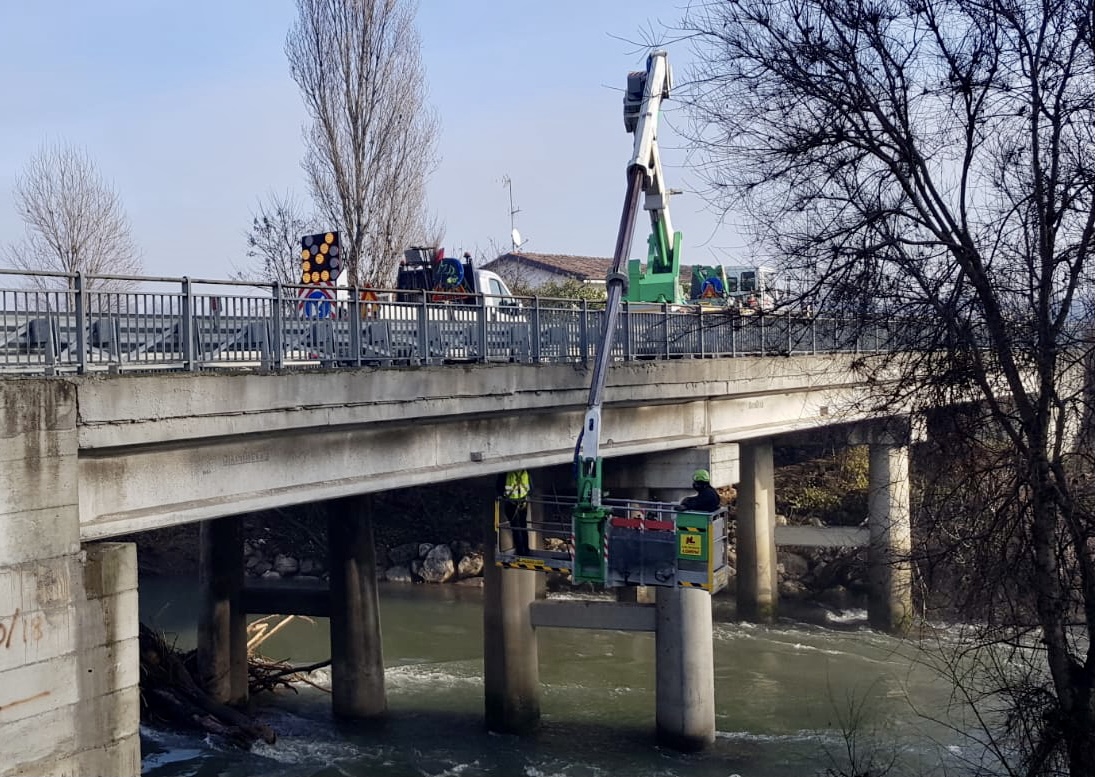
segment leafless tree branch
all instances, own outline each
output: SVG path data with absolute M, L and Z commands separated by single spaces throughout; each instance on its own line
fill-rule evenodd
M 1002 587 L 980 601 L 998 629 L 993 639 L 1037 623 L 1045 672 L 1043 694 L 1013 695 L 1013 701 L 1039 699 L 1028 711 L 1038 720 L 1024 729 L 1017 774 L 1095 774 L 1095 535 L 1095 501 L 1087 484 L 1095 465 L 1088 444 L 1075 445 L 1073 420 L 1092 416 L 1092 379 L 1092 337 L 1091 253 L 1095 246 L 1095 64 L 1091 0 L 697 0 L 689 5 L 681 33 L 697 47 L 697 64 L 688 84 L 693 136 L 713 202 L 750 216 L 755 237 L 777 264 L 810 281 L 822 309 L 840 307 L 874 320 L 892 321 L 900 357 L 862 361 L 867 377 L 897 376 L 879 396 L 880 407 L 911 402 L 930 409 L 976 398 L 980 424 L 996 437 L 975 447 L 979 469 L 949 481 L 967 512 L 933 523 L 935 548 L 959 554 Z
M 86 152 L 67 143 L 41 147 L 17 178 L 14 191 L 16 209 L 25 224 L 26 234 L 24 242 L 8 245 L 4 251 L 4 260 L 9 266 L 26 271 L 47 271 L 71 274 L 79 272 L 89 275 L 136 275 L 142 270 L 140 254 L 132 238 L 128 219 L 118 193 L 100 174 Z M 106 282 L 91 280 L 86 287 L 107 286 Z M 44 285 L 47 279 L 35 278 L 36 285 Z
M 237 276 L 240 280 L 270 282 L 276 281 L 286 284 L 296 284 L 301 282 L 300 240 L 305 235 L 318 232 L 317 217 L 305 213 L 304 207 L 293 194 L 287 192 L 283 194 L 271 193 L 258 203 L 258 210 L 252 214 L 252 224 L 246 235 L 247 245 L 247 255 L 252 261 L 252 265 L 237 270 Z
M 300 88 L 311 121 L 305 129 L 307 152 L 302 164 L 318 209 L 340 232 L 351 285 L 380 286 L 391 280 L 404 248 L 425 238 L 425 184 L 437 161 L 436 148 L 439 121 L 427 103 L 425 77 L 420 55 L 420 41 L 414 22 L 416 4 L 410 0 L 297 0 L 298 18 L 285 43 L 291 73 Z

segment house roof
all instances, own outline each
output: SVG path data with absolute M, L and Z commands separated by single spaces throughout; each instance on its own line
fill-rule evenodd
M 519 252 L 508 252 L 485 265 L 483 269 L 492 269 L 505 264 L 520 264 L 584 281 L 603 281 L 613 262 L 610 258 Z

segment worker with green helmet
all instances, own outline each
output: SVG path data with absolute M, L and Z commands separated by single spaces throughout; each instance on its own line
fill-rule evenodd
M 713 512 L 720 507 L 720 498 L 718 493 L 711 485 L 710 473 L 704 469 L 697 469 L 693 475 L 692 488 L 696 490 L 696 495 L 684 498 L 681 502 L 678 509 L 706 513 Z

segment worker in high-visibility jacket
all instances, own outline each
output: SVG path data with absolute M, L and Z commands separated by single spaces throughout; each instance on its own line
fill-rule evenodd
M 531 490 L 531 481 L 527 470 L 522 469 L 499 474 L 497 484 L 498 494 L 502 499 L 503 516 L 511 528 L 516 554 L 525 556 L 529 555 L 528 504 L 527 500 Z

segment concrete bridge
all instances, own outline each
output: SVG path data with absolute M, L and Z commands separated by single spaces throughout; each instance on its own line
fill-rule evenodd
M 536 363 L 278 373 L 104 375 L 0 380 L 0 494 L 0 728 L 7 757 L 0 774 L 139 774 L 136 562 L 132 545 L 105 541 L 118 535 L 189 522 L 203 521 L 203 581 L 208 601 L 200 631 L 209 688 L 226 701 L 238 701 L 246 695 L 241 555 L 235 514 L 318 500 L 339 500 L 333 513 L 331 594 L 334 703 L 336 714 L 357 718 L 384 714 L 385 702 L 370 518 L 359 497 L 386 489 L 570 463 L 588 392 L 588 372 L 581 364 Z M 607 484 L 675 499 L 695 466 L 709 467 L 717 486 L 739 480 L 739 608 L 748 618 L 770 619 L 776 606 L 772 438 L 829 424 L 852 424 L 861 441 L 871 443 L 871 551 L 888 557 L 908 549 L 908 417 L 897 409 L 885 424 L 874 423 L 846 355 L 771 358 L 699 359 L 616 363 L 610 373 L 604 419 Z M 522 731 L 539 717 L 531 573 L 488 565 L 485 598 L 487 720 L 494 727 Z M 908 615 L 908 570 L 878 563 L 871 617 L 882 627 L 898 626 Z M 659 714 L 659 730 L 684 743 L 708 737 L 706 716 L 679 699 Z M 728 451 L 732 443 L 740 448 L 740 475 Z M 677 676 L 677 691 L 695 679 Z

